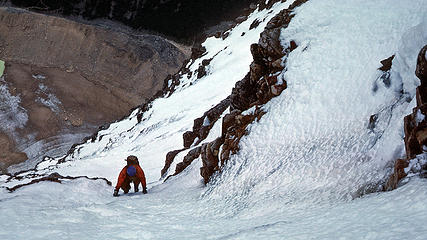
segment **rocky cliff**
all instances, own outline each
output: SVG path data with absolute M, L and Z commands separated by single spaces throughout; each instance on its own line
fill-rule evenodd
M 423 153 L 427 152 L 427 120 L 425 116 L 427 115 L 427 45 L 420 50 L 417 60 L 417 65 L 415 75 L 420 79 L 420 84 L 416 90 L 416 100 L 417 106 L 414 108 L 412 113 L 404 118 L 404 125 L 406 158 L 399 159 L 395 162 L 394 171 L 386 185 L 384 190 L 391 190 L 397 188 L 401 180 L 410 174 L 420 172 L 426 178 L 427 166 L 427 160 L 423 154 Z
M 16 6 L 25 8 L 35 11 L 63 15 L 80 16 L 86 19 L 105 18 L 121 22 L 134 28 L 150 30 L 158 32 L 185 41 L 189 41 L 208 27 L 217 25 L 222 21 L 234 18 L 240 14 L 243 9 L 248 7 L 257 0 L 218 0 L 214 1 L 208 0 L 189 1 L 179 0 L 165 0 L 161 1 L 153 0 L 132 0 L 128 1 L 120 0 L 79 0 L 69 1 L 45 0 L 41 1 L 37 0 L 3 0 L 2 3 L 12 3 Z
M 0 149 L 0 168 L 4 169 L 13 163 L 20 162 L 26 159 L 38 159 L 51 151 L 63 151 L 76 141 L 80 141 L 83 136 L 94 131 L 98 126 L 123 117 L 131 109 L 141 104 L 160 90 L 167 75 L 177 71 L 188 56 L 186 47 L 175 44 L 161 37 L 148 34 L 138 34 L 122 26 L 104 27 L 31 12 L 13 8 L 0 8 L 0 59 L 6 62 L 5 73 L 0 82 L 0 117 L 2 124 L 0 131 L 0 140 L 5 147 Z

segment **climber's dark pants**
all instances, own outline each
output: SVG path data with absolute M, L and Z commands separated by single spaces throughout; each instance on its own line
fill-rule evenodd
M 123 193 L 128 193 L 131 188 L 130 183 L 133 182 L 134 186 L 135 193 L 136 192 L 140 190 L 138 190 L 138 186 L 140 182 L 140 180 L 136 177 L 131 177 L 127 176 L 124 181 L 122 185 L 121 184 L 121 189 L 125 192 Z

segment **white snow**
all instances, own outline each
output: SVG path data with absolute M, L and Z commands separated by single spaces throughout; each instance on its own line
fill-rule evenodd
M 257 125 L 252 126 L 250 134 L 240 141 L 241 150 L 224 173 L 212 187 L 211 197 L 219 199 L 240 196 L 255 204 L 265 204 L 267 199 L 286 198 L 291 202 L 302 202 L 313 203 L 336 201 L 358 197 L 362 193 L 380 189 L 385 178 L 391 171 L 390 167 L 393 161 L 402 156 L 403 142 L 401 135 L 403 119 L 409 108 L 406 99 L 414 97 L 415 85 L 407 84 L 402 96 L 397 89 L 401 88 L 402 83 L 413 82 L 417 55 L 421 47 L 419 38 L 406 39 L 405 36 L 414 36 L 419 27 L 412 27 L 422 22 L 426 8 L 425 1 L 412 1 L 410 5 L 403 1 L 397 1 L 391 6 L 388 1 L 357 1 L 345 4 L 334 1 L 317 1 L 313 0 L 296 10 L 296 16 L 282 33 L 283 42 L 293 40 L 300 46 L 292 52 L 287 60 L 287 69 L 282 76 L 287 80 L 288 88 L 278 97 L 269 102 L 264 108 L 267 112 Z M 407 78 L 397 78 L 396 74 L 392 75 L 392 87 L 388 88 L 383 86 L 375 93 L 371 91 L 371 85 L 377 78 L 381 60 L 397 52 L 397 61 L 393 61 L 393 70 L 398 72 L 400 76 L 412 76 Z M 381 113 L 374 131 L 367 129 L 370 116 L 377 113 Z M 400 52 L 411 47 L 415 48 L 408 52 Z M 411 65 L 402 67 L 403 62 Z M 255 198 L 262 195 L 266 198 Z
M 422 170 L 422 166 L 426 165 L 427 163 L 427 154 L 424 153 L 424 154 L 417 155 L 416 158 L 410 160 L 409 165 L 408 167 L 404 169 L 405 173 L 409 175 L 409 176 L 418 175 L 421 170 Z
M 417 124 L 418 124 L 425 120 L 425 115 L 423 114 L 422 113 L 420 109 L 418 109 L 416 113 L 416 119 L 415 119 Z
M 200 79 L 183 77 L 176 91 L 168 97 L 155 100 L 149 110 L 143 114 L 141 123 L 137 123 L 138 109 L 122 121 L 112 124 L 108 129 L 100 131 L 96 140 L 77 147 L 74 155 L 66 157 L 66 162 L 57 165 L 59 158 L 49 159 L 38 165 L 38 174 L 57 172 L 63 175 L 75 176 L 104 177 L 115 183 L 126 156 L 132 154 L 139 158 L 148 180 L 149 195 L 133 194 L 116 198 L 111 197 L 113 188 L 103 182 L 82 179 L 57 183 L 43 182 L 8 193 L 4 187 L 10 187 L 30 181 L 15 179 L 7 183 L 7 177 L 0 176 L 0 239 L 240 239 L 425 239 L 427 214 L 427 181 L 416 176 L 395 191 L 370 194 L 359 197 L 362 193 L 376 191 L 390 172 L 392 161 L 404 155 L 403 134 L 403 116 L 413 111 L 415 87 L 419 84 L 414 76 L 416 56 L 427 39 L 422 33 L 427 25 L 424 15 L 427 9 L 427 0 L 387 0 L 365 1 L 311 0 L 295 10 L 296 14 L 288 28 L 282 31 L 282 42 L 294 41 L 299 45 L 287 59 L 287 70 L 280 75 L 287 81 L 288 89 L 263 107 L 267 112 L 259 122 L 250 126 L 250 133 L 241 140 L 241 151 L 233 156 L 220 174 L 205 188 L 200 177 L 201 158 L 197 159 L 182 173 L 163 183 L 159 178 L 167 151 L 182 149 L 182 133 L 191 129 L 193 121 L 230 94 L 232 86 L 248 72 L 251 60 L 249 45 L 256 42 L 267 21 L 282 9 L 288 7 L 293 1 L 275 4 L 270 14 L 265 10 L 252 14 L 247 20 L 233 29 L 225 40 L 210 38 L 203 44 L 208 53 L 188 67 L 194 72 L 203 59 L 213 58 L 210 64 L 210 74 Z M 378 91 L 372 92 L 372 85 L 379 76 L 380 61 L 395 54 L 390 78 L 391 86 L 380 85 Z M 221 134 L 221 120 L 217 120 L 206 141 L 211 141 Z M 170 175 L 189 150 L 179 153 L 169 171 Z M 379 114 L 374 130 L 367 128 L 371 114 Z M 247 31 L 253 19 L 265 19 L 255 30 Z M 411 169 L 416 172 L 419 161 L 411 163 Z M 20 176 L 27 176 L 35 172 L 30 171 Z

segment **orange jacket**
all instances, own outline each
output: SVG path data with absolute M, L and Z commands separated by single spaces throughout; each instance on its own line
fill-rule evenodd
M 136 168 L 136 176 L 140 181 L 144 189 L 145 187 L 146 189 L 146 181 L 144 172 L 140 166 L 138 165 L 130 165 Z M 119 175 L 118 180 L 116 187 L 116 189 L 119 189 L 123 183 L 127 176 L 127 167 L 129 166 L 125 166 L 121 171 Z

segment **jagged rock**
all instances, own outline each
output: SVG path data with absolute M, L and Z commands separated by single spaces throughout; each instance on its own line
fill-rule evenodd
M 196 147 L 188 152 L 188 154 L 184 157 L 183 161 L 177 164 L 175 169 L 175 173 L 171 176 L 174 176 L 180 173 L 193 162 L 193 160 L 197 159 L 200 156 L 202 147 Z M 168 178 L 167 177 L 165 181 L 168 180 L 169 176 Z
M 287 9 L 283 10 L 269 21 L 265 29 L 261 34 L 258 44 L 252 44 L 250 48 L 254 60 L 250 66 L 250 71 L 241 81 L 237 82 L 230 95 L 232 112 L 224 117 L 223 124 L 223 132 L 221 138 L 224 141 L 220 155 L 221 166 L 229 159 L 230 154 L 234 154 L 239 150 L 238 146 L 241 138 L 245 135 L 247 126 L 256 119 L 260 119 L 265 113 L 257 107 L 253 114 L 245 115 L 239 114 L 253 106 L 259 106 L 271 100 L 274 96 L 278 96 L 287 87 L 286 80 L 279 85 L 276 73 L 282 71 L 284 67 L 281 59 L 292 51 L 298 47 L 294 41 L 290 41 L 288 49 L 283 49 L 280 39 L 280 33 L 282 28 L 287 26 L 294 15 L 291 14 L 293 9 L 308 0 L 297 0 Z M 201 174 L 206 182 L 209 181 L 210 177 L 215 171 L 210 163 L 216 161 L 204 161 L 201 170 Z M 260 8 L 265 7 L 265 3 L 260 3 Z M 272 4 L 276 1 L 271 1 L 267 4 Z
M 426 87 L 427 85 L 427 45 L 423 47 L 420 52 L 417 59 L 417 65 L 415 73 L 418 78 L 420 79 L 421 83 L 422 86 Z
M 254 62 L 252 62 L 250 66 L 250 79 L 258 79 L 262 76 L 263 76 L 266 70 L 266 67 L 264 65 L 258 64 Z
M 253 62 L 257 64 L 263 64 L 264 62 L 263 57 L 260 46 L 258 44 L 254 43 L 255 44 L 251 44 L 250 48 L 252 56 L 254 61 Z
M 395 163 L 394 167 L 394 171 L 386 183 L 384 187 L 384 191 L 390 191 L 397 188 L 399 182 L 402 178 L 406 177 L 407 174 L 406 174 L 404 169 L 409 166 L 409 160 L 407 159 L 398 159 Z
M 427 104 L 427 84 L 423 85 L 422 85 L 418 87 L 417 86 L 416 93 L 417 106 L 420 106 L 424 104 Z
M 405 147 L 408 159 L 412 159 L 417 155 L 423 152 L 422 146 L 426 144 L 426 140 L 427 136 L 425 136 L 427 129 L 427 120 L 425 117 L 423 121 L 419 121 L 419 114 L 426 116 L 427 114 L 427 103 L 417 107 L 413 109 L 413 113 L 409 115 L 404 118 L 405 142 Z
M 176 154 L 183 150 L 187 149 L 191 147 L 193 143 L 198 144 L 205 139 L 208 135 L 210 130 L 223 113 L 229 106 L 230 102 L 229 98 L 226 98 L 214 107 L 206 112 L 205 112 L 203 116 L 194 120 L 193 131 L 188 131 L 183 134 L 184 145 L 184 149 L 180 150 L 176 150 L 168 153 L 166 158 L 173 162 L 173 158 L 175 158 Z M 182 171 L 182 169 L 188 166 L 189 159 L 192 159 L 192 156 L 198 156 L 199 152 L 195 148 L 189 152 L 182 163 L 179 163 L 178 170 Z M 167 160 L 164 167 L 162 171 L 162 175 L 167 171 L 170 166 L 171 162 Z M 196 138 L 199 139 L 195 142 Z
M 200 171 L 201 175 L 204 179 L 205 184 L 209 182 L 210 177 L 215 171 L 219 169 L 218 163 L 219 163 L 218 155 L 220 146 L 223 144 L 223 140 L 220 136 L 220 138 L 218 138 L 212 142 L 203 144 L 201 147 L 201 156 L 203 164 L 203 167 L 200 168 Z
M 249 30 L 251 30 L 257 27 L 258 27 L 261 22 L 260 23 L 259 19 L 255 19 L 251 24 L 249 28 Z
M 417 87 L 416 95 L 417 103 L 417 107 L 414 108 L 412 113 L 404 117 L 404 124 L 406 159 L 399 159 L 395 162 L 394 171 L 390 177 L 384 189 L 385 190 L 392 190 L 396 188 L 400 180 L 406 176 L 404 168 L 408 167 L 409 161 L 425 151 L 425 147 L 427 146 L 427 110 L 426 93 L 425 89 L 427 89 L 427 58 L 426 60 L 427 45 L 421 49 L 417 59 L 417 65 L 415 73 L 418 78 L 420 79 L 421 85 Z M 427 166 L 421 166 L 424 170 Z
M 390 70 L 392 65 L 392 60 L 394 59 L 395 55 L 392 55 L 392 56 L 388 58 L 381 61 L 380 61 L 382 65 L 379 69 L 380 70 L 385 72 Z
M 227 133 L 229 128 L 234 125 L 235 120 L 236 116 L 240 115 L 241 113 L 241 111 L 236 109 L 237 110 L 234 110 L 228 114 L 227 114 L 223 117 L 222 128 L 222 135 L 224 138 Z
M 205 66 L 202 65 L 201 64 L 197 70 L 197 78 L 199 79 L 205 76 L 206 75 L 206 71 Z
M 177 154 L 183 151 L 185 149 L 181 149 L 179 150 L 175 150 L 167 153 L 165 163 L 165 165 L 161 171 L 161 176 L 163 177 L 165 173 L 166 173 L 173 161 Z
M 427 145 L 427 129 L 424 125 L 419 131 L 417 131 L 415 135 L 419 145 L 421 146 L 426 145 Z
M 283 48 L 279 40 L 281 29 L 278 28 L 267 31 L 264 31 L 261 35 L 261 37 L 259 43 L 260 46 L 263 50 L 263 54 L 264 56 L 268 56 L 268 60 L 275 59 L 277 59 L 283 56 Z
M 199 170 L 206 183 L 208 182 L 213 173 L 219 170 L 218 163 L 221 162 L 221 167 L 229 158 L 230 154 L 235 154 L 239 149 L 238 145 L 240 140 L 246 133 L 246 127 L 256 119 L 260 119 L 265 114 L 259 106 L 269 101 L 273 97 L 279 95 L 287 86 L 286 81 L 282 81 L 278 84 L 277 74 L 284 69 L 282 58 L 298 47 L 294 41 L 290 41 L 288 48 L 283 49 L 280 39 L 280 33 L 282 28 L 287 26 L 292 18 L 292 10 L 308 0 L 297 0 L 289 9 L 281 11 L 279 14 L 272 18 L 265 29 L 261 34 L 258 44 L 252 44 L 250 48 L 254 60 L 250 67 L 250 71 L 242 80 L 237 82 L 232 90 L 231 95 L 227 98 L 231 113 L 226 115 L 223 119 L 222 132 L 222 136 L 213 142 L 207 143 L 202 145 L 202 150 L 203 167 Z M 212 122 L 211 116 L 205 113 L 203 117 L 196 119 L 193 127 L 193 131 L 184 133 L 184 146 L 189 147 L 198 136 L 199 140 L 194 144 L 196 145 L 201 142 L 202 137 L 209 133 L 210 128 L 201 127 L 201 120 L 205 121 Z M 263 1 L 260 2 L 260 11 L 265 7 L 271 6 L 279 0 L 268 1 L 268 5 Z M 251 114 L 242 115 L 241 112 L 246 110 L 255 105 L 255 111 Z M 218 152 L 222 143 L 221 153 Z M 186 165 L 181 163 L 180 167 Z M 224 108 L 219 112 L 223 112 Z
M 223 126 L 227 127 L 226 133 L 221 137 L 224 139 L 224 143 L 222 147 L 222 152 L 220 153 L 220 157 L 221 165 L 224 165 L 228 160 L 231 154 L 235 154 L 239 149 L 239 144 L 240 140 L 243 136 L 247 134 L 247 126 L 252 123 L 255 119 L 259 120 L 265 113 L 257 106 L 253 114 L 245 115 L 240 114 L 238 111 L 234 111 L 227 119 L 224 119 Z
M 189 148 L 192 144 L 193 143 L 195 138 L 196 138 L 196 134 L 194 132 L 190 131 L 186 131 L 183 135 L 183 138 L 184 148 Z
M 230 32 L 229 31 L 225 31 L 227 32 L 222 33 L 221 38 L 224 40 L 229 36 Z
M 276 60 L 271 63 L 271 67 L 273 71 L 279 71 L 283 69 L 282 61 L 283 60 L 279 58 L 279 59 Z
M 189 148 L 197 137 L 196 145 L 205 139 L 208 135 L 210 130 L 221 115 L 229 106 L 230 102 L 229 98 L 226 98 L 214 107 L 209 110 L 205 112 L 203 116 L 194 120 L 193 129 L 192 131 L 188 131 L 183 134 L 184 142 L 184 147 Z
M 282 91 L 286 89 L 287 88 L 286 81 L 284 84 L 280 85 L 272 85 L 270 90 L 273 95 L 276 96 L 280 95 Z
M 211 59 L 206 59 L 202 60 L 202 65 L 204 66 L 208 66 L 212 60 L 214 58 L 209 58 Z
M 395 55 L 392 55 L 392 56 L 388 58 L 381 61 L 382 66 L 379 68 L 377 69 L 383 72 L 379 78 L 383 82 L 385 87 L 389 88 L 391 86 L 391 82 L 390 77 L 391 77 L 390 70 L 392 66 L 392 60 L 393 60 Z M 375 82 L 372 90 L 375 92 L 378 90 L 378 86 L 376 82 Z
M 196 59 L 202 57 L 206 52 L 206 48 L 202 46 L 200 45 L 202 44 L 198 44 L 194 46 L 193 46 L 191 50 L 192 54 L 191 52 L 191 59 Z
M 231 102 L 231 110 L 233 110 L 237 109 L 241 111 L 243 111 L 249 108 L 251 104 L 257 100 L 256 97 L 256 91 L 257 91 L 255 83 L 251 83 L 250 73 L 248 73 L 243 79 L 237 82 L 235 86 L 232 90 L 232 92 L 230 96 Z

